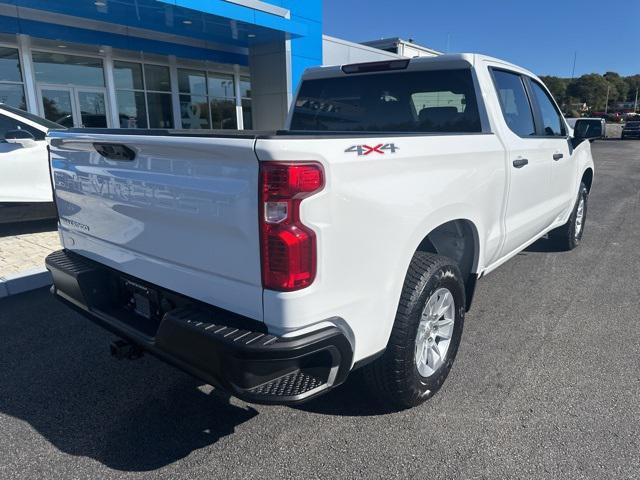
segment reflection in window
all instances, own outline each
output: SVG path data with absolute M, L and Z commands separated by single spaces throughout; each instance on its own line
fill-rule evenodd
M 223 74 L 187 69 L 178 69 L 181 119 L 183 128 L 190 129 L 237 129 L 237 120 L 235 96 L 235 87 L 233 76 Z
M 173 118 L 171 94 L 149 92 L 151 93 L 147 93 L 147 99 L 149 115 L 149 124 L 150 128 L 173 128 Z
M 70 84 L 88 86 L 102 87 L 105 86 L 102 59 L 66 54 L 35 51 L 32 53 L 36 80 L 43 83 L 54 84 Z
M 209 95 L 213 97 L 229 99 L 235 99 L 235 90 L 233 76 L 215 73 L 208 73 L 208 85 Z
M 148 123 L 147 122 L 145 98 L 144 92 L 135 91 L 117 90 L 117 100 L 120 124 L 121 128 L 147 128 Z
M 147 93 L 147 100 L 150 128 L 174 128 L 174 124 L 171 91 L 169 68 L 164 66 L 144 64 L 144 76 Z
M 6 104 L 26 111 L 26 103 L 25 98 L 24 89 L 22 84 L 16 84 L 0 83 L 0 103 Z
M 536 81 L 530 81 L 532 90 L 540 108 L 545 135 L 550 136 L 564 136 L 565 132 L 564 125 L 561 119 L 560 114 L 547 93 Z
M 45 132 L 37 129 L 31 126 L 5 115 L 0 115 L 0 139 L 4 139 L 7 132 L 13 130 L 23 130 L 27 131 L 33 135 L 35 140 L 44 140 L 45 136 Z
M 171 90 L 169 68 L 165 66 L 153 65 L 145 64 L 144 68 L 145 74 L 146 89 L 152 91 L 159 91 L 170 92 Z
M 250 99 L 242 99 L 242 103 L 243 125 L 244 129 L 248 130 L 253 129 L 252 116 L 252 108 Z
M 114 80 L 116 89 L 137 90 L 143 90 L 144 88 L 142 69 L 141 64 L 121 61 L 114 61 Z
M 497 89 L 504 118 L 510 129 L 519 136 L 523 137 L 535 135 L 535 129 L 533 115 L 526 91 L 521 77 L 517 74 L 499 70 L 494 70 L 493 73 Z
M 251 85 L 249 77 L 241 77 L 240 82 L 241 104 L 243 119 L 243 129 L 253 129 L 252 116 L 251 93 Z
M 116 88 L 116 93 L 120 128 L 147 128 L 148 124 L 146 109 L 146 102 L 144 90 L 144 80 L 142 70 L 142 65 L 138 63 L 114 61 L 114 80 Z
M 19 60 L 18 49 L 0 47 L 0 102 L 26 111 L 26 104 L 21 69 Z
M 211 99 L 211 114 L 214 129 L 237 129 L 237 120 L 235 103 L 233 100 L 215 99 Z
M 209 113 L 209 105 L 206 96 L 202 96 L 180 95 L 180 103 L 182 127 L 186 129 L 206 129 L 210 128 Z
M 207 88 L 206 75 L 204 71 L 180 69 L 178 69 L 178 77 L 179 91 L 182 93 L 187 93 L 197 95 L 207 95 Z
M 114 61 L 114 75 L 120 124 L 121 128 L 174 128 L 172 104 L 170 92 L 169 68 L 165 66 L 153 65 L 143 65 L 139 63 L 119 61 Z

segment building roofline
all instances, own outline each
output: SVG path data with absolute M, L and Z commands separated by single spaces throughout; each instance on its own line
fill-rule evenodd
M 444 53 L 433 49 L 429 48 L 414 42 L 397 37 L 388 37 L 385 38 L 363 42 L 361 44 L 369 46 L 376 48 L 381 48 L 384 46 L 395 46 L 398 44 L 404 44 L 435 55 L 441 55 Z

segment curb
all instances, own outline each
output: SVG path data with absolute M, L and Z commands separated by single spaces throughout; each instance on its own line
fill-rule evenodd
M 43 267 L 39 267 L 22 272 L 21 273 L 4 277 L 0 277 L 0 298 L 2 298 L 40 288 L 53 284 L 50 272 Z

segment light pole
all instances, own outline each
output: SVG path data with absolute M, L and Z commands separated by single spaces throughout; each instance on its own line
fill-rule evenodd
M 608 104 L 610 88 L 610 85 L 608 85 L 607 90 L 606 100 L 605 107 L 605 114 L 609 113 L 608 112 Z
M 634 113 L 636 113 L 638 104 L 638 92 L 640 89 L 640 87 L 637 87 L 636 92 L 634 106 Z

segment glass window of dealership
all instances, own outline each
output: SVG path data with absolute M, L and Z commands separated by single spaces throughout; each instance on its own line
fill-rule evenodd
M 25 89 L 35 92 L 37 111 L 31 112 L 68 127 L 155 128 L 216 129 L 247 129 L 252 127 L 251 84 L 248 67 L 129 51 L 112 49 L 107 46 L 91 46 L 31 38 L 21 35 L 2 34 L 0 38 L 0 102 L 26 110 L 32 110 L 26 100 Z

